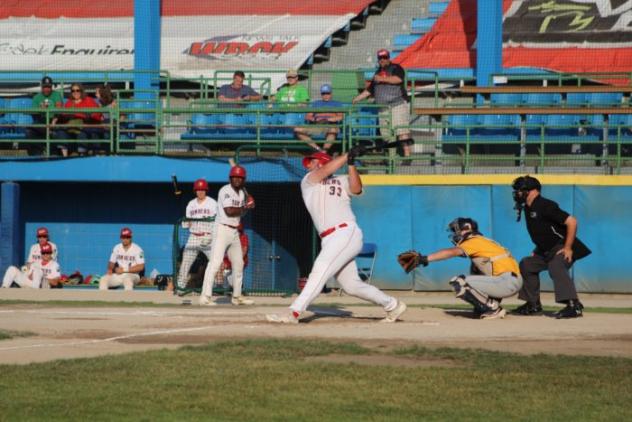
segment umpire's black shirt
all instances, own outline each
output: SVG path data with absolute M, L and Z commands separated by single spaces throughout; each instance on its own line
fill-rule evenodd
M 552 258 L 551 254 L 557 252 L 564 244 L 567 232 L 567 228 L 564 223 L 569 216 L 569 214 L 561 209 L 557 203 L 538 195 L 530 206 L 525 206 L 526 223 L 529 234 L 536 247 L 535 253 L 548 258 Z M 590 254 L 590 250 L 578 239 L 576 239 L 572 246 L 573 252 L 573 260 L 580 259 Z

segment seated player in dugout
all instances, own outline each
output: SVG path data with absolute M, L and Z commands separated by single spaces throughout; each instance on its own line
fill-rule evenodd
M 455 257 L 467 257 L 471 259 L 471 276 L 460 275 L 451 279 L 449 283 L 454 290 L 457 297 L 473 305 L 475 315 L 482 319 L 504 318 L 506 311 L 499 305 L 502 299 L 516 294 L 521 288 L 523 283 L 518 264 L 509 251 L 493 240 L 485 237 L 479 232 L 477 222 L 470 218 L 458 217 L 448 224 L 449 237 L 455 247 L 443 249 L 425 256 L 415 251 L 404 252 L 398 256 L 398 261 L 407 273 L 419 265 L 427 266 L 430 262 L 439 261 Z

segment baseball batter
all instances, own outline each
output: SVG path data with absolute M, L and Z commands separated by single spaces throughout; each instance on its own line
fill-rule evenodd
M 138 245 L 132 242 L 132 231 L 128 228 L 122 228 L 120 235 L 121 242 L 114 247 L 108 263 L 107 274 L 102 277 L 99 281 L 99 290 L 107 290 L 112 287 L 124 286 L 124 290 L 128 291 L 133 290 L 134 285 L 138 284 L 140 280 L 140 274 L 145 268 L 144 252 Z
M 37 237 L 37 243 L 33 244 L 30 249 L 27 260 L 27 266 L 29 266 L 33 263 L 41 260 L 41 251 L 40 253 L 41 246 L 48 243 L 52 248 L 52 260 L 57 261 L 57 247 L 54 243 L 50 241 L 49 237 L 49 233 L 46 227 L 42 227 L 37 229 L 36 235 Z
M 351 207 L 351 197 L 362 193 L 362 182 L 353 161 L 359 150 L 353 148 L 350 152 L 333 159 L 325 153 L 317 152 L 303 159 L 303 164 L 309 171 L 301 183 L 303 200 L 321 239 L 321 251 L 316 259 L 304 289 L 291 305 L 288 313 L 267 315 L 268 321 L 279 323 L 298 323 L 299 317 L 316 298 L 329 278 L 334 277 L 346 293 L 382 306 L 387 314 L 382 322 L 394 322 L 406 311 L 406 305 L 395 298 L 385 294 L 374 286 L 362 282 L 358 274 L 355 258 L 363 247 L 363 233 L 356 223 L 356 219 Z M 333 176 L 335 172 L 342 167 L 348 162 L 348 176 Z
M 253 301 L 242 296 L 243 273 L 244 263 L 239 233 L 238 229 L 242 216 L 255 206 L 253 197 L 247 194 L 244 189 L 246 176 L 246 170 L 239 166 L 233 166 L 229 173 L 230 183 L 222 187 L 218 194 L 218 209 L 213 237 L 213 246 L 210 260 L 205 272 L 202 291 L 199 301 L 200 305 L 212 306 L 216 304 L 212 299 L 212 290 L 215 278 L 222 265 L 225 253 L 232 263 L 233 279 L 233 295 L 231 301 L 233 305 L 253 305 Z
M 190 234 L 183 252 L 183 256 L 178 276 L 178 288 L 182 290 L 186 287 L 191 266 L 195 260 L 199 252 L 205 253 L 210 263 L 211 257 L 212 233 L 215 225 L 213 221 L 185 221 L 182 226 L 189 229 Z M 193 188 L 196 197 L 187 204 L 185 216 L 189 219 L 215 219 L 217 212 L 217 202 L 207 195 L 208 189 L 208 185 L 206 179 L 199 179 L 195 181 Z
M 5 273 L 2 283 L 2 288 L 10 288 L 13 282 L 17 283 L 20 287 L 41 288 L 57 287 L 60 283 L 60 267 L 58 263 L 52 259 L 53 253 L 53 247 L 49 244 L 43 244 L 40 248 L 39 254 L 42 259 L 32 262 L 26 272 L 23 272 L 15 266 L 10 266 Z

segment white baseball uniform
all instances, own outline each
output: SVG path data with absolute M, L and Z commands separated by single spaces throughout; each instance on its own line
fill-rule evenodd
M 183 289 L 186 287 L 190 268 L 200 251 L 204 253 L 210 261 L 211 260 L 212 238 L 212 234 L 215 224 L 212 222 L 201 222 L 190 221 L 183 222 L 183 226 L 189 228 L 190 235 L 184 248 L 182 261 L 178 275 L 178 286 Z M 215 217 L 217 213 L 217 202 L 213 199 L 207 196 L 201 203 L 196 197 L 188 203 L 185 214 L 186 218 L 194 219 L 211 218 Z
M 34 262 L 41 260 L 41 253 L 40 249 L 41 247 L 39 243 L 36 243 L 31 246 L 28 256 L 27 260 L 27 264 L 31 264 Z M 48 242 L 52 248 L 52 260 L 55 261 L 57 260 L 58 251 L 56 245 L 52 242 Z
M 243 263 L 242 249 L 238 230 L 237 228 L 240 223 L 241 217 L 231 217 L 225 214 L 224 207 L 245 207 L 246 196 L 243 190 L 235 191 L 231 185 L 227 184 L 221 188 L 218 194 L 218 210 L 213 238 L 213 245 L 210 262 L 207 266 L 204 277 L 202 292 L 202 296 L 211 297 L 213 285 L 215 277 L 223 262 L 225 253 L 230 260 L 232 265 L 233 279 L 233 297 L 240 297 L 242 293 L 243 273 L 244 261 Z
M 35 261 L 30 266 L 27 272 L 23 272 L 15 266 L 10 266 L 5 273 L 2 283 L 2 287 L 9 288 L 14 281 L 21 287 L 42 288 L 49 288 L 48 279 L 60 278 L 60 265 L 55 261 L 50 261 L 46 263 L 42 261 Z
M 334 277 L 346 293 L 380 305 L 387 311 L 393 310 L 397 305 L 397 300 L 373 286 L 363 282 L 359 277 L 355 259 L 361 250 L 363 243 L 363 233 L 356 223 L 356 219 L 351 208 L 351 198 L 352 194 L 349 187 L 349 180 L 347 175 L 331 176 L 317 183 L 313 183 L 308 179 L 310 172 L 302 179 L 301 186 L 302 194 L 305 205 L 321 238 L 321 250 L 315 261 L 307 282 L 301 293 L 290 306 L 291 311 L 302 313 L 320 293 L 329 278 Z
M 109 262 L 116 263 L 118 267 L 122 268 L 124 272 L 120 274 L 115 273 L 108 275 L 104 275 L 99 282 L 99 290 L 106 290 L 111 287 L 117 287 L 123 285 L 125 290 L 133 290 L 134 285 L 140 281 L 140 276 L 136 273 L 132 273 L 126 272 L 133 266 L 145 263 L 143 250 L 136 244 L 132 242 L 126 250 L 121 242 L 114 247 Z

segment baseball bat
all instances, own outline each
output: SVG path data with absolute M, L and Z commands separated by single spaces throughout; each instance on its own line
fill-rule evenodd
M 174 173 L 171 178 L 172 180 L 172 184 L 174 191 L 174 195 L 177 196 L 181 195 L 183 191 L 179 190 L 177 177 Z
M 237 165 L 234 159 L 232 157 L 228 159 L 229 165 L 230 163 L 231 168 L 236 166 Z
M 395 140 L 397 141 L 393 141 L 380 145 L 376 145 L 369 147 L 366 148 L 366 151 L 371 151 L 379 149 L 388 149 L 392 148 L 397 147 L 403 142 L 400 140 Z

